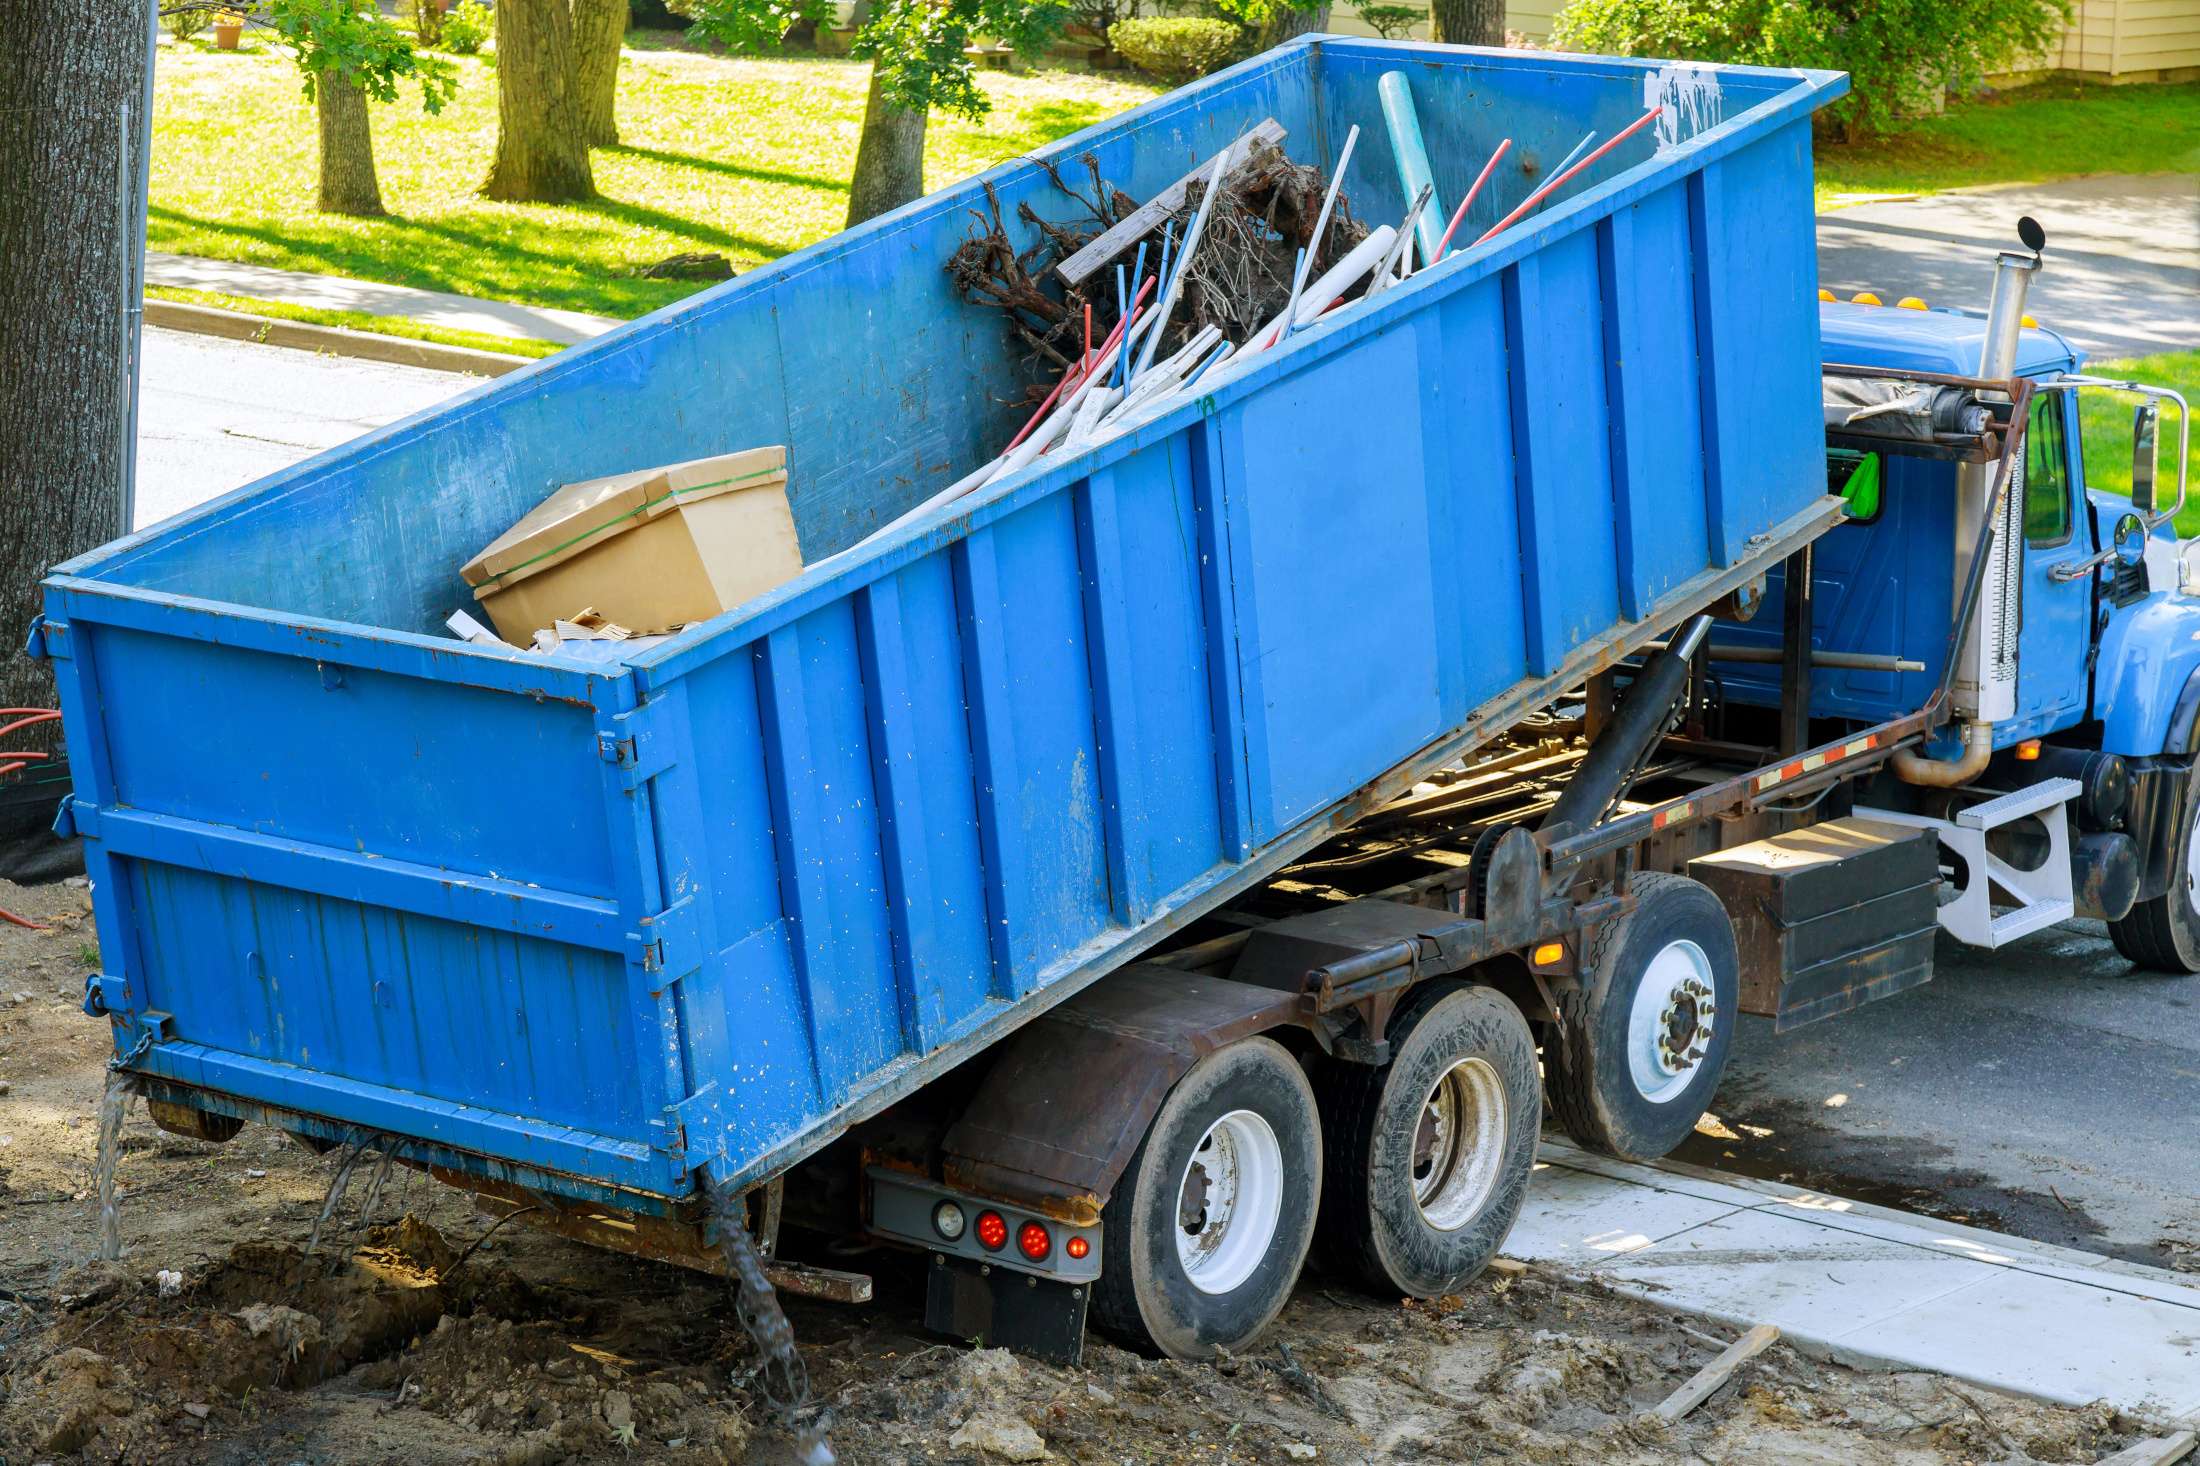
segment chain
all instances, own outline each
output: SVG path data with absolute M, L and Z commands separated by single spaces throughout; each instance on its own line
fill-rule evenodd
M 762 1358 L 756 1377 L 760 1391 L 783 1425 L 801 1442 L 803 1457 L 808 1466 L 829 1466 L 836 1458 L 824 1436 L 822 1425 L 811 1418 L 813 1402 L 805 1365 L 795 1345 L 793 1330 L 769 1281 L 747 1225 L 745 1199 L 728 1188 L 714 1194 L 714 1208 L 719 1244 L 736 1283 L 735 1313 L 743 1330 L 755 1344 Z
M 155 1031 L 148 1026 L 141 1034 L 133 1046 L 127 1051 L 110 1059 L 108 1067 L 111 1071 L 120 1071 L 134 1064 L 147 1053 L 155 1042 Z

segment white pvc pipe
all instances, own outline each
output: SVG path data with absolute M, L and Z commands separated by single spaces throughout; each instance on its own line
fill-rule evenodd
M 1154 350 L 1162 337 L 1166 322 L 1182 292 L 1182 287 L 1213 206 L 1230 153 L 1226 150 L 1216 160 L 1200 205 L 1180 247 L 1166 292 L 1156 311 L 1158 325 L 1149 335 L 1133 372 L 1134 378 L 1144 372 L 1151 363 Z
M 1075 391 L 1058 403 L 1046 420 L 1019 445 L 996 461 L 996 465 L 977 487 L 989 485 L 1029 465 L 1069 427 L 1077 409 L 1104 378 L 1118 351 L 1130 349 L 1130 338 L 1136 338 L 1156 316 L 1150 314 L 1133 323 L 1124 340 L 1105 353 Z
M 1293 318 L 1294 328 L 1307 326 L 1386 256 L 1399 231 L 1383 224 L 1374 230 L 1342 260 L 1305 288 Z M 1286 316 L 1281 314 L 1253 334 L 1237 354 L 1237 361 L 1243 362 L 1271 347 L 1273 338 L 1279 335 Z

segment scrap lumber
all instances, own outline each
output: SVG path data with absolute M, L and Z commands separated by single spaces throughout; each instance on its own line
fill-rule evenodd
M 1126 249 L 1158 227 L 1182 207 L 1191 185 L 1210 177 L 1218 161 L 1224 160 L 1224 176 L 1241 165 L 1257 140 L 1279 146 L 1286 133 L 1281 124 L 1268 117 L 1221 152 L 1204 161 L 1166 189 L 1056 265 L 1057 274 L 1068 287 L 1075 290 Z
M 1781 1337 L 1778 1328 L 1767 1323 L 1752 1328 L 1648 1414 L 1653 1417 L 1668 1421 L 1678 1420 L 1706 1399 L 1730 1379 L 1741 1365 L 1769 1347 Z
M 2101 1460 L 2096 1466 L 2168 1466 L 2184 1459 L 2200 1445 L 2200 1432 L 2186 1428 L 2167 1436 L 2144 1440 Z

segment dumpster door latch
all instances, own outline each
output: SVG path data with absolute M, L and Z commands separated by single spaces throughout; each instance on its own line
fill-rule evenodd
M 661 976 L 660 988 L 701 966 L 701 952 L 696 930 L 695 902 L 692 895 L 682 898 L 666 909 L 641 920 L 640 954 L 643 971 Z
M 628 787 L 635 788 L 672 768 L 671 741 L 657 725 L 659 719 L 654 705 L 646 703 L 630 711 L 614 715 L 609 728 L 598 727 L 599 756 L 620 770 Z

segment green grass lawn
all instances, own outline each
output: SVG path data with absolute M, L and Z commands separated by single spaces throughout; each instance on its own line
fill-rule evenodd
M 2122 493 L 2129 493 L 2132 444 L 2132 410 L 2142 399 L 2134 395 L 2089 390 L 2078 393 L 2087 487 Z M 2156 354 L 2136 359 L 2089 361 L 2084 369 L 2088 375 L 2136 380 L 2177 390 L 2190 401 L 2200 406 L 2200 350 Z M 2173 500 L 2176 492 L 2176 454 L 2180 424 L 2175 403 L 2164 400 L 2158 435 L 2157 492 L 2165 504 Z M 2188 485 L 2196 498 L 2178 518 L 2180 535 L 2200 535 L 2200 444 L 2186 466 Z
M 316 123 L 291 61 L 261 40 L 227 54 L 198 45 L 164 47 L 159 57 L 149 242 L 153 248 L 629 318 L 701 289 L 697 282 L 630 279 L 623 272 L 682 251 L 720 251 L 742 272 L 841 228 L 869 70 L 864 64 L 818 57 L 739 60 L 675 49 L 630 50 L 622 66 L 619 114 L 624 146 L 594 153 L 599 202 L 570 206 L 496 204 L 476 196 L 495 146 L 495 73 L 484 60 L 459 58 L 460 94 L 440 117 L 425 116 L 414 99 L 373 109 L 377 161 L 388 217 L 362 221 L 315 211 Z M 1160 89 L 1141 81 L 1074 70 L 980 74 L 994 111 L 974 122 L 936 115 L 927 141 L 926 186 L 938 187 L 1138 104 Z
M 2043 181 L 2093 174 L 2200 172 L 2200 84 L 2101 86 L 2056 79 L 1956 105 L 1943 116 L 1922 120 L 1896 138 L 1853 144 L 1819 144 L 1815 153 L 1820 207 L 1839 194 L 1928 192 L 1950 188 Z

